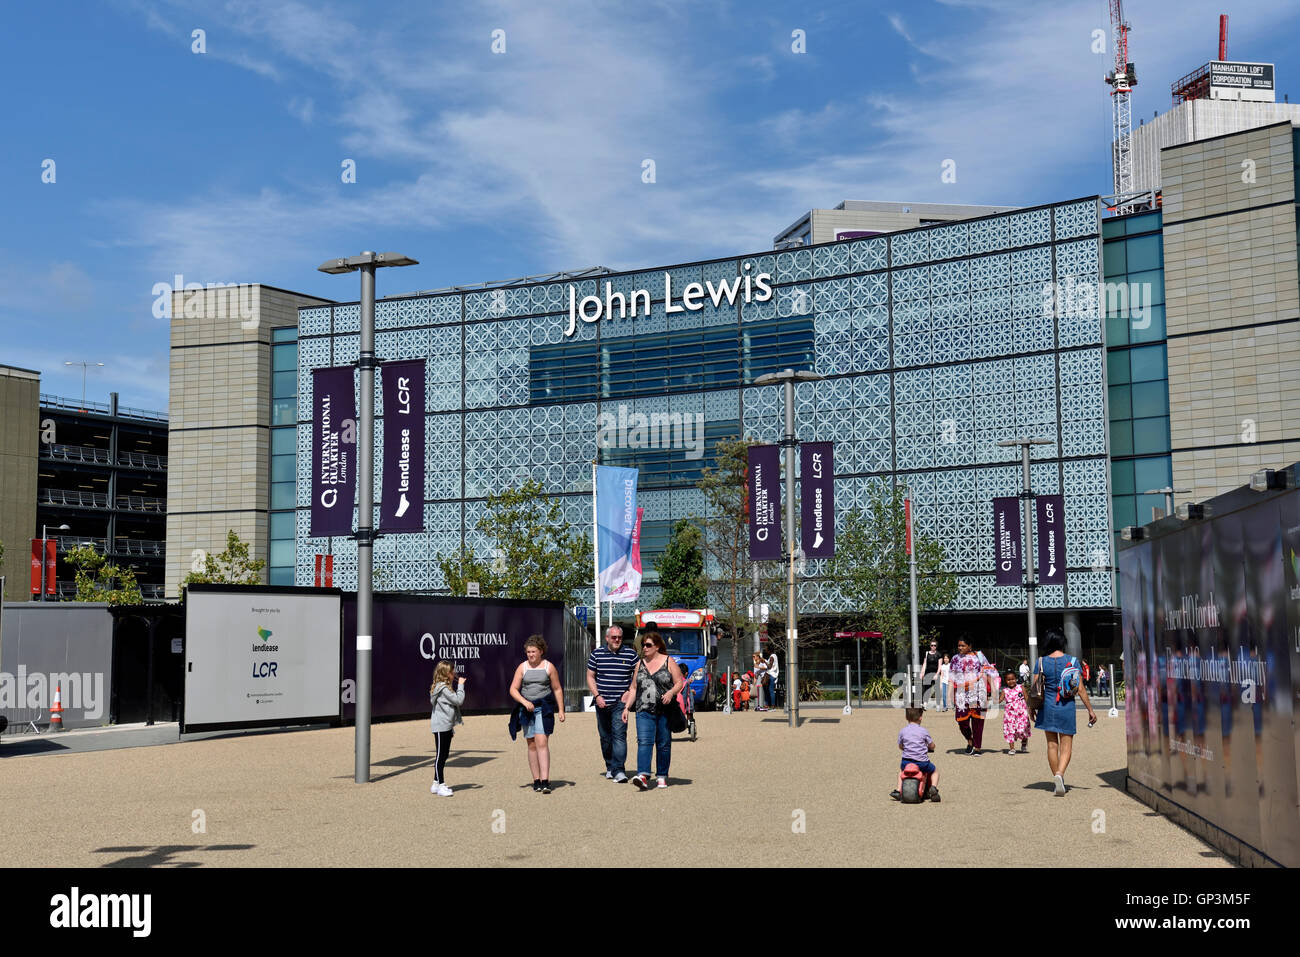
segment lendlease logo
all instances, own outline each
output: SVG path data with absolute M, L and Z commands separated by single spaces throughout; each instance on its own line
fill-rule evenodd
M 708 300 L 715 309 L 725 305 L 734 307 L 742 289 L 744 303 L 770 301 L 774 294 L 770 273 L 751 274 L 752 264 L 745 263 L 739 276 L 726 280 L 689 283 L 681 291 L 679 304 L 674 304 L 674 293 L 671 273 L 664 272 L 663 298 L 666 315 L 702 310 Z M 624 319 L 651 316 L 651 292 L 647 289 L 634 290 L 630 295 L 614 291 L 611 282 L 603 283 L 603 296 L 593 295 L 578 298 L 576 285 L 569 284 L 568 323 L 564 332 L 565 338 L 573 335 L 579 319 L 587 323 L 594 323 L 603 317 Z
M 25 665 L 19 665 L 17 673 L 0 672 L 0 709 L 28 709 L 48 712 L 57 689 L 61 694 L 60 705 L 67 709 L 83 709 L 85 719 L 94 720 L 102 717 L 104 697 L 104 673 L 28 673 Z
M 124 928 L 131 929 L 134 937 L 148 937 L 151 932 L 151 894 L 82 894 L 77 886 L 73 886 L 68 894 L 56 894 L 51 899 L 50 926 L 54 928 Z
M 278 644 L 270 644 L 268 640 L 272 637 L 273 632 L 259 625 L 256 630 L 257 635 L 260 642 L 254 642 L 252 646 L 252 651 L 267 652 L 273 652 L 278 651 Z

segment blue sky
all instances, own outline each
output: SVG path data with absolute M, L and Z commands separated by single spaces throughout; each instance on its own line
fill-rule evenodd
M 327 258 L 371 249 L 404 251 L 422 265 L 380 273 L 380 295 L 595 265 L 630 268 L 757 251 L 807 210 L 853 199 L 1026 205 L 1110 191 L 1110 105 L 1102 78 L 1110 58 L 1091 52 L 1093 30 L 1109 31 L 1106 1 L 936 0 L 801 3 L 556 0 L 544 3 L 144 2 L 113 0 L 101 3 L 7 4 L 0 53 L 9 92 L 0 165 L 0 362 L 42 371 L 42 391 L 79 397 L 82 373 L 66 360 L 103 361 L 87 382 L 92 400 L 118 390 L 125 405 L 167 408 L 168 321 L 154 317 L 152 288 L 158 282 L 258 282 L 341 300 L 356 299 L 356 276 L 329 277 L 314 268 Z M 1216 56 L 1218 13 L 1231 14 L 1229 58 L 1277 63 L 1279 98 L 1299 69 L 1300 7 L 1291 0 L 1134 0 L 1126 4 L 1140 84 L 1134 95 L 1134 120 L 1169 108 L 1169 82 Z M 341 182 L 341 163 L 356 163 L 356 183 Z M 642 183 L 643 160 L 654 159 L 656 182 Z M 948 158 L 956 162 L 956 183 L 940 182 Z M 55 183 L 41 182 L 46 159 L 55 160 Z M 806 53 L 792 51 L 794 30 L 804 30 Z M 495 30 L 504 30 L 505 53 L 492 53 Z M 204 30 L 205 54 L 192 52 L 196 29 Z

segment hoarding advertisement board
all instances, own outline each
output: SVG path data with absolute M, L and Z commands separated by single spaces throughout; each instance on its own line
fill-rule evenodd
M 563 683 L 565 641 L 563 604 L 559 602 L 521 602 L 484 599 L 470 603 L 463 600 L 377 594 L 374 603 L 374 638 L 372 654 L 372 713 L 376 718 L 429 714 L 433 670 L 441 659 L 455 664 L 458 674 L 467 677 L 465 711 L 511 710 L 515 704 L 508 691 L 516 668 L 525 659 L 524 642 L 531 635 L 540 633 L 548 644 L 545 656 L 555 667 Z M 344 679 L 355 679 L 356 595 L 348 594 L 344 606 Z M 344 695 L 343 712 L 345 720 L 354 717 L 355 701 Z
M 1051 585 L 1064 584 L 1066 580 L 1064 506 L 1064 496 L 1060 494 L 1037 496 L 1036 503 L 1037 526 L 1036 530 L 1038 583 Z
M 776 445 L 755 445 L 748 448 L 748 483 L 749 533 L 750 539 L 749 556 L 752 561 L 778 560 L 782 557 L 780 525 L 780 472 L 779 449 Z
M 313 418 L 311 537 L 351 536 L 355 497 L 356 407 L 352 367 L 335 367 L 313 370 Z
M 187 730 L 194 726 L 252 724 L 338 717 L 340 710 L 340 684 L 341 596 L 337 594 L 295 594 L 261 589 L 204 591 L 201 585 L 188 589 L 186 615 L 185 723 Z
M 800 448 L 801 466 L 801 543 L 806 559 L 831 558 L 834 554 L 834 531 L 835 519 L 834 506 L 833 443 L 803 443 Z
M 1295 639 L 1300 633 L 1300 595 L 1294 551 L 1300 544 L 1300 493 L 1291 493 L 1204 521 L 1187 523 L 1177 530 L 1119 551 L 1126 690 L 1126 734 L 1130 777 L 1287 867 L 1300 865 L 1300 835 L 1295 816 L 1300 787 L 1297 777 L 1297 741 L 1293 726 L 1293 677 L 1300 658 Z
M 424 530 L 425 442 L 425 359 L 386 363 L 382 367 L 384 450 L 380 515 L 380 530 L 384 532 L 420 532 Z
M 995 571 L 995 586 L 1021 586 L 1023 582 L 1023 564 L 1020 502 L 1017 497 L 994 497 L 993 508 Z

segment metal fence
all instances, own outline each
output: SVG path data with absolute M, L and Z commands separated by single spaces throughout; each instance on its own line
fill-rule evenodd
M 593 638 L 586 628 L 580 624 L 572 609 L 566 607 L 564 614 L 565 638 L 565 664 L 563 682 L 566 710 L 581 710 L 584 697 L 589 694 L 586 677 L 587 671 L 586 666 L 588 657 L 593 649 Z

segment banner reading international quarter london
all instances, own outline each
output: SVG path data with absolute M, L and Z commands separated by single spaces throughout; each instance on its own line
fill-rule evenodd
M 801 466 L 801 543 L 806 557 L 810 559 L 832 558 L 834 554 L 834 509 L 833 442 L 803 443 L 800 448 Z
M 313 419 L 311 537 L 351 536 L 355 495 L 356 408 L 352 366 L 313 370 Z
M 1019 499 L 1015 497 L 994 497 L 993 502 L 993 517 L 995 541 L 995 586 L 1023 586 L 1023 549 Z
M 638 510 L 636 504 L 636 489 L 638 470 L 608 466 L 596 466 L 596 531 L 600 565 L 598 578 L 599 600 L 609 602 L 627 602 L 638 599 L 642 575 L 640 565 L 638 534 Z
M 774 445 L 755 445 L 748 448 L 748 497 L 750 532 L 749 556 L 752 561 L 767 560 L 778 560 L 782 557 L 780 523 L 780 475 L 779 448 Z
M 1066 578 L 1064 516 L 1064 496 L 1059 494 L 1038 496 L 1036 501 L 1037 521 L 1036 537 L 1039 574 L 1038 578 L 1039 584 L 1065 584 Z
M 425 416 L 425 359 L 387 363 L 382 367 L 384 442 L 380 528 L 386 532 L 419 532 L 424 530 Z

